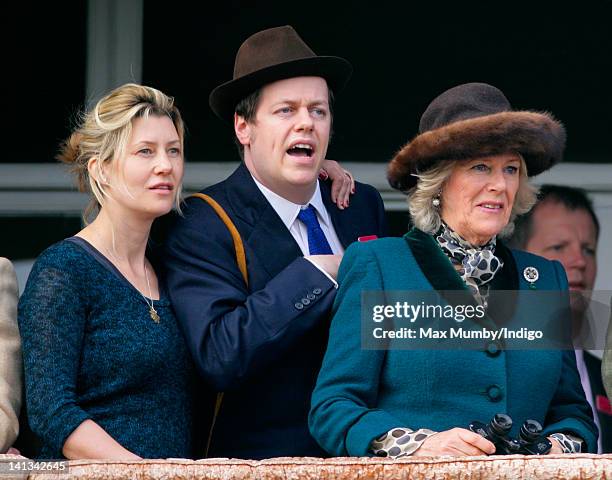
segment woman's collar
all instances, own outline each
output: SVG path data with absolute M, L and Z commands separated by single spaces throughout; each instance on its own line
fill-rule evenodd
M 474 300 L 467 287 L 448 258 L 431 235 L 413 227 L 404 237 L 408 244 L 421 271 L 435 290 L 440 291 L 462 290 L 466 292 L 465 302 L 472 304 Z M 516 307 L 514 299 L 515 295 L 502 294 L 501 299 L 496 295 L 495 291 L 515 291 L 519 289 L 518 273 L 516 263 L 511 252 L 499 239 L 496 244 L 496 254 L 504 264 L 502 268 L 491 282 L 488 317 L 494 318 L 497 325 L 503 325 L 513 316 Z
M 412 228 L 404 237 L 408 243 L 421 270 L 429 282 L 435 290 L 468 290 L 465 284 L 460 277 L 449 259 L 437 244 L 432 236 L 416 228 Z

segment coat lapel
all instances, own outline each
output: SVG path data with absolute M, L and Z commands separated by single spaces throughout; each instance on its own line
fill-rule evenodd
M 236 217 L 246 224 L 246 228 L 240 228 L 241 234 L 245 235 L 243 239 L 257 259 L 257 264 L 263 267 L 270 277 L 274 277 L 296 258 L 302 256 L 302 252 L 292 236 L 278 215 L 258 188 L 246 166 L 242 163 L 226 182 L 226 194 L 232 209 Z
M 336 233 L 344 249 L 348 248 L 350 244 L 357 240 L 359 234 L 357 230 L 357 222 L 350 216 L 356 212 L 352 212 L 350 209 L 341 210 L 332 202 L 331 195 L 331 182 L 319 182 L 322 199 L 330 218 Z
M 491 282 L 489 302 L 490 306 L 488 314 L 495 320 L 497 325 L 502 326 L 510 322 L 514 315 L 516 310 L 519 285 L 516 262 L 510 250 L 504 245 L 502 241 L 498 240 L 496 246 L 495 253 L 504 264 L 502 268 L 495 276 Z
M 421 270 L 434 289 L 439 291 L 464 290 L 469 293 L 468 289 L 453 266 L 448 258 L 438 246 L 432 236 L 425 233 L 418 229 L 413 228 L 404 237 L 410 247 Z
M 417 229 L 413 228 L 405 237 L 421 270 L 434 289 L 438 291 L 462 291 L 466 294 L 446 299 L 456 304 L 458 300 L 467 305 L 476 305 L 475 301 L 461 278 L 448 258 L 437 244 L 433 237 Z M 484 326 L 495 329 L 509 322 L 513 317 L 516 307 L 516 291 L 518 287 L 518 281 L 516 263 L 511 253 L 499 240 L 496 249 L 496 254 L 504 263 L 504 267 L 499 271 L 491 282 L 489 305 L 486 316 L 479 323 Z M 496 291 L 502 291 L 506 292 L 500 295 L 496 295 Z M 508 292 L 512 290 L 514 294 Z
M 261 264 L 267 271 L 272 278 L 279 273 L 297 258 L 303 255 L 301 250 L 293 237 L 271 205 L 267 204 L 267 208 L 262 212 L 247 241 Z

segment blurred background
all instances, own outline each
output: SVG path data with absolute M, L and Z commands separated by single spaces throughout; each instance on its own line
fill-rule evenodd
M 612 290 L 612 255 L 606 247 L 612 239 L 612 155 L 611 151 L 612 67 L 612 0 L 572 2 L 434 2 L 336 1 L 283 2 L 279 0 L 204 2 L 137 0 L 87 0 L 58 2 L 14 2 L 4 7 L 4 77 L 8 82 L 3 99 L 9 130 L 0 164 L 0 254 L 15 261 L 22 281 L 33 259 L 47 246 L 80 230 L 80 212 L 85 203 L 65 169 L 54 160 L 58 145 L 69 133 L 79 112 L 112 88 L 129 81 L 151 85 L 175 97 L 188 126 L 186 192 L 198 190 L 227 176 L 238 163 L 231 129 L 211 114 L 207 98 L 212 88 L 231 78 L 235 53 L 244 39 L 256 31 L 290 23 L 318 54 L 343 56 L 353 63 L 354 75 L 346 90 L 337 95 L 334 124 L 335 134 L 327 157 L 341 161 L 357 179 L 374 185 L 381 190 L 394 234 L 399 235 L 407 229 L 408 217 L 404 196 L 389 189 L 385 179 L 385 165 L 394 152 L 416 134 L 421 113 L 435 96 L 451 86 L 470 81 L 488 82 L 502 89 L 516 109 L 551 111 L 568 129 L 567 161 L 535 179 L 536 183 L 561 183 L 585 188 L 593 199 L 602 224 L 600 239 L 598 289 Z

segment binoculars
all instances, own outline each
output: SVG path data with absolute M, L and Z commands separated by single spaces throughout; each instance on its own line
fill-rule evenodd
M 545 437 L 541 435 L 543 429 L 539 422 L 535 420 L 526 420 L 521 426 L 518 438 L 511 438 L 509 435 L 513 423 L 511 417 L 505 414 L 498 413 L 492 418 L 488 424 L 478 421 L 474 421 L 468 425 L 469 430 L 480 435 L 493 443 L 496 448 L 496 454 L 501 455 L 523 454 L 524 455 L 545 455 L 551 450 L 552 446 L 551 442 Z

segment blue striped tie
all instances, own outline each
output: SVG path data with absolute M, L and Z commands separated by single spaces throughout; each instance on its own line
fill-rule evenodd
M 307 229 L 309 251 L 310 255 L 327 254 L 333 254 L 332 250 L 324 234 L 318 221 L 315 209 L 310 203 L 307 209 L 301 209 L 298 215 L 298 219 L 303 222 Z

